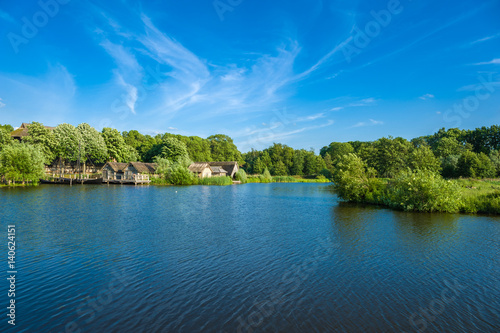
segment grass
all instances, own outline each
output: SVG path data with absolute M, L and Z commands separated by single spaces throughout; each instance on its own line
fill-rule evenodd
M 327 183 L 331 181 L 326 178 L 321 176 L 314 178 L 304 178 L 300 176 L 273 176 L 270 180 L 266 179 L 261 175 L 252 175 L 248 177 L 247 182 L 250 183 Z
M 232 185 L 233 183 L 232 178 L 228 176 L 223 176 L 225 177 L 216 177 L 202 178 L 198 180 L 198 185 L 217 185 L 221 186 L 226 185 Z

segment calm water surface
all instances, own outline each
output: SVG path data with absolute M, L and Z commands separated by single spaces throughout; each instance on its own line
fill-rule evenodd
M 414 214 L 340 203 L 326 184 L 248 184 L 222 187 L 42 186 L 35 188 L 0 188 L 0 211 L 4 254 L 3 275 L 7 275 L 7 224 L 15 224 L 17 229 L 16 328 L 9 328 L 5 309 L 0 324 L 0 331 L 17 332 L 498 332 L 500 327 L 500 221 L 498 217 L 439 214 Z M 3 309 L 8 305 L 8 282 L 4 279 L 0 292 Z

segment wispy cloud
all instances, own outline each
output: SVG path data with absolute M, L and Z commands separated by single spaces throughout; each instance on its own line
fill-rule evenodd
M 0 108 L 2 108 L 6 106 L 6 104 L 2 102 L 3 100 L 4 99 L 0 98 Z
M 500 33 L 496 34 L 481 38 L 474 41 L 468 44 L 468 46 L 470 46 L 487 41 L 500 37 Z
M 436 97 L 432 94 L 426 93 L 428 94 L 424 94 L 424 95 L 419 97 L 419 99 L 424 100 L 432 99 Z
M 326 117 L 324 113 L 319 113 L 310 116 L 302 117 L 297 118 L 297 122 L 309 121 L 313 121 L 318 119 Z
M 346 106 L 351 107 L 356 107 L 367 106 L 372 105 L 376 103 L 376 99 L 374 98 L 367 98 L 365 99 L 364 99 L 350 103 Z
M 385 123 L 382 121 L 378 121 L 373 119 L 369 119 L 369 121 L 365 122 L 359 122 L 351 127 L 354 127 L 352 128 L 360 127 L 373 126 L 378 125 L 382 125 Z
M 329 110 L 331 111 L 335 111 L 333 112 L 338 111 L 339 111 L 345 108 L 343 107 L 334 107 Z
M 500 64 L 500 58 L 498 58 L 491 60 L 491 61 L 475 63 L 474 65 L 487 65 L 496 64 Z

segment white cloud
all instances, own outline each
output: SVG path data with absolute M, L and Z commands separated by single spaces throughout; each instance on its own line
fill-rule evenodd
M 500 64 L 500 58 L 495 58 L 497 59 L 494 59 L 490 61 L 486 62 L 481 62 L 473 64 L 475 65 L 487 65 L 496 64 Z
M 6 106 L 6 104 L 2 102 L 3 100 L 4 99 L 0 98 L 0 108 L 2 108 Z
M 314 115 L 304 117 L 300 117 L 295 120 L 298 122 L 309 121 L 313 121 L 318 119 L 326 117 L 324 113 L 319 113 Z
M 481 38 L 470 43 L 469 46 L 479 43 L 480 43 L 493 39 L 500 37 L 500 33 L 493 35 L 482 38 Z
M 367 98 L 365 99 L 361 99 L 363 100 L 353 102 L 348 104 L 347 106 L 352 107 L 356 107 L 373 105 L 376 101 L 374 98 Z
M 339 111 L 345 108 L 343 107 L 335 107 L 329 110 L 332 111 Z
M 424 100 L 436 98 L 435 97 L 433 94 L 431 94 L 428 93 L 424 95 L 419 97 L 420 99 Z
M 369 126 L 382 125 L 385 123 L 382 121 L 378 121 L 370 118 L 368 122 L 359 122 L 353 126 L 351 127 L 364 127 Z
M 179 130 L 177 128 L 173 127 L 168 127 L 169 130 Z

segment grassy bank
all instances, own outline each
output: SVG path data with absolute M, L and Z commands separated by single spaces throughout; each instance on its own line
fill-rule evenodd
M 247 182 L 250 183 L 326 183 L 330 182 L 330 180 L 322 176 L 315 178 L 304 178 L 300 176 L 275 176 L 268 178 L 261 175 L 257 176 L 253 175 L 248 177 Z

